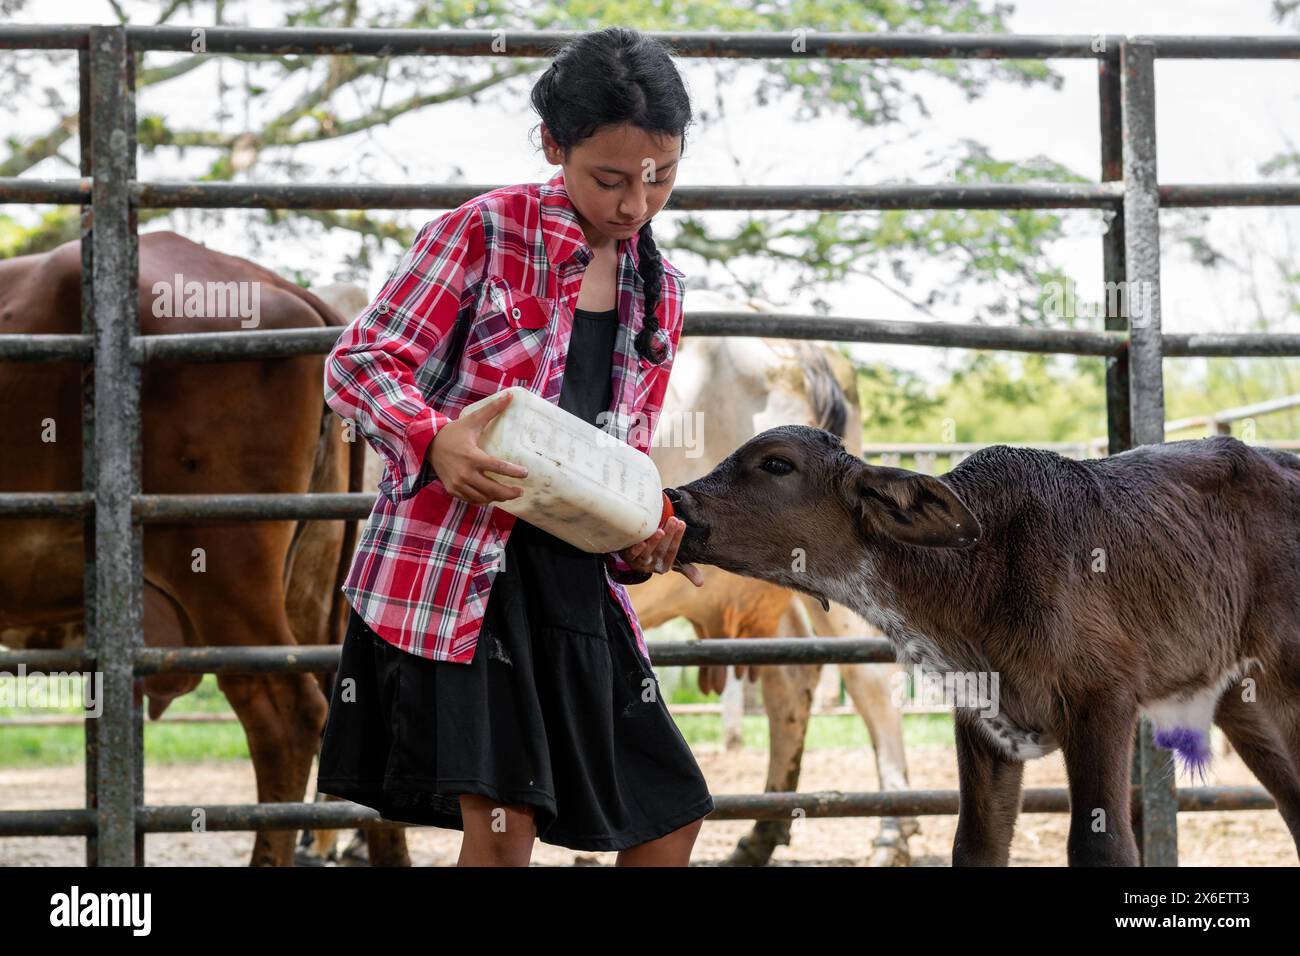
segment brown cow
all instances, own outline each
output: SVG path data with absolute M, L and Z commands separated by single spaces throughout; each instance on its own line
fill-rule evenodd
M 149 494 L 292 493 L 359 490 L 363 443 L 343 441 L 343 429 L 322 398 L 323 355 L 202 363 L 153 362 L 142 373 L 142 492 Z M 207 521 L 146 525 L 143 536 L 145 593 L 144 642 L 151 646 L 307 645 L 341 641 L 345 607 L 339 587 L 354 545 L 355 521 Z M 140 237 L 139 301 L 141 334 L 343 326 L 337 313 L 308 291 L 247 260 L 212 251 L 172 232 L 154 232 Z M 84 639 L 82 521 L 5 518 L 0 556 L 0 634 L 7 646 L 66 646 Z M 77 363 L 0 363 L 0 405 L 6 409 L 7 427 L 0 431 L 0 492 L 81 490 L 81 369 Z M 312 674 L 221 675 L 217 680 L 245 729 L 261 802 L 302 801 L 328 707 L 321 679 Z M 67 334 L 80 332 L 81 244 L 76 240 L 43 254 L 0 261 L 0 334 Z M 151 718 L 158 719 L 173 698 L 194 689 L 200 678 L 159 676 L 143 681 Z M 258 832 L 251 861 L 255 865 L 288 865 L 292 860 L 293 831 Z

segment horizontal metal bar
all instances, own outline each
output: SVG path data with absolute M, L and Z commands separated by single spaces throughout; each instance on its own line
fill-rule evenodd
M 0 204 L 90 204 L 93 180 L 89 176 L 78 179 L 41 179 L 21 177 L 0 177 Z
M 73 518 L 88 515 L 94 504 L 93 494 L 83 492 L 39 492 L 0 492 L 0 518 L 8 517 Z
M 133 514 L 137 520 L 150 523 L 169 523 L 211 520 L 354 520 L 367 518 L 373 509 L 375 498 L 373 494 L 358 493 L 185 494 L 135 496 Z M 74 518 L 90 513 L 94 506 L 93 496 L 80 492 L 0 492 L 0 518 Z
M 1300 57 L 1300 38 L 1289 36 L 1178 36 L 957 34 L 851 33 L 809 30 L 802 39 L 803 51 L 795 53 L 792 37 L 788 33 L 647 31 L 649 35 L 671 44 L 676 56 L 718 58 L 856 58 L 1033 59 L 1065 58 L 1100 59 L 1111 57 L 1126 40 L 1154 43 L 1156 57 L 1178 59 L 1283 59 Z M 452 30 L 195 27 L 169 26 L 127 26 L 128 43 L 133 50 L 194 51 L 195 30 L 201 28 L 205 53 L 501 56 L 531 58 L 551 56 L 556 46 L 579 34 L 567 31 L 509 31 L 505 48 L 498 49 L 501 35 L 494 31 Z M 34 25 L 7 24 L 0 28 L 0 49 L 88 49 L 89 24 Z
M 651 664 L 666 667 L 730 664 L 892 663 L 896 658 L 889 642 L 882 638 L 795 638 L 773 637 L 738 640 L 717 639 L 697 641 L 650 641 Z M 312 672 L 336 669 L 340 649 L 338 645 L 321 646 L 145 647 L 138 650 L 136 656 L 136 675 L 277 672 Z
M 1300 405 L 1300 394 L 1281 397 L 1243 406 L 1218 410 L 1209 414 L 1166 421 L 1165 426 L 1166 432 L 1173 432 L 1220 423 L 1229 423 L 1245 419 L 1292 409 Z
M 151 833 L 174 832 L 188 832 L 194 829 L 195 811 L 202 811 L 205 830 L 215 832 L 262 830 L 337 829 L 360 827 L 379 829 L 402 828 L 403 824 L 382 819 L 377 811 L 343 800 L 323 800 L 309 803 L 272 803 L 200 806 L 144 806 L 136 810 L 136 826 L 138 831 Z
M 137 495 L 134 499 L 133 515 L 139 520 L 151 523 L 171 523 L 198 520 L 348 520 L 368 518 L 374 507 L 376 496 L 370 492 L 347 493 L 181 494 Z
M 1115 208 L 1122 199 L 1122 183 L 977 184 L 785 185 L 730 186 L 726 185 L 682 186 L 675 188 L 665 208 L 674 211 L 721 210 L 801 210 L 846 211 L 892 209 L 1033 208 Z M 138 182 L 131 187 L 135 203 L 141 208 L 411 209 L 454 208 L 503 184 L 370 184 Z
M 667 667 L 731 664 L 744 663 L 762 665 L 823 663 L 828 664 L 893 663 L 897 660 L 892 647 L 887 639 L 876 637 L 756 637 L 741 639 L 709 639 L 689 641 L 647 641 L 652 665 Z
M 73 808 L 67 809 L 15 810 L 0 811 L 0 837 L 71 836 L 83 837 L 95 834 L 97 829 L 96 813 L 94 809 Z
M 81 648 L 65 648 L 61 649 L 42 649 L 0 650 L 0 674 L 17 674 L 19 666 L 29 673 L 48 673 L 73 671 L 80 672 L 93 670 L 96 660 L 94 652 Z
M 313 354 L 327 354 L 343 331 L 342 327 L 330 326 L 318 328 L 264 330 L 252 328 L 240 331 L 181 333 L 135 337 L 132 344 L 132 352 L 136 362 L 173 361 L 207 362 L 218 361 L 236 361 Z
M 1293 35 L 1263 36 L 1197 36 L 1158 35 L 1130 37 L 1129 41 L 1151 41 L 1155 46 L 1156 58 L 1175 59 L 1289 59 L 1300 58 L 1300 36 Z
M 809 818 L 956 815 L 960 799 L 956 790 L 921 790 L 917 791 L 852 792 L 833 791 L 714 795 L 715 808 L 707 820 L 790 820 L 796 813 Z M 169 805 L 137 807 L 135 828 L 140 832 L 191 832 L 196 811 L 202 811 L 206 832 L 367 827 L 404 827 L 401 823 L 382 821 L 377 811 L 351 802 L 330 800 L 307 803 L 269 803 L 234 805 Z M 83 836 L 95 833 L 94 811 L 83 809 L 0 811 L 0 836 Z M 1178 789 L 1179 812 L 1249 811 L 1275 809 L 1276 804 L 1263 787 L 1192 787 Z M 1022 813 L 1064 813 L 1069 811 L 1068 792 L 1062 788 L 1027 788 L 1022 795 Z M 1134 802 L 1140 799 L 1140 788 L 1131 789 Z
M 1222 207 L 1289 206 L 1300 205 L 1300 183 L 1269 183 L 1230 184 L 1170 184 L 1159 186 L 1157 190 L 1161 208 L 1211 208 Z
M 67 714 L 51 714 L 23 717 L 0 718 L 0 732 L 7 728 L 24 728 L 73 726 L 84 727 L 87 719 L 84 711 Z M 150 720 L 148 726 L 198 725 L 227 724 L 239 722 L 239 716 L 232 710 L 216 712 L 198 712 L 180 713 L 170 712 L 157 720 Z M 847 712 L 857 713 L 852 707 L 846 707 Z M 911 709 L 905 709 L 903 713 L 916 712 Z
M 801 39 L 802 49 L 796 53 L 794 40 L 788 32 L 646 31 L 647 35 L 670 44 L 675 56 L 694 57 L 805 59 L 810 57 L 843 59 L 907 57 L 981 59 L 1101 58 L 1108 55 L 1095 49 L 1095 36 L 1059 35 L 852 33 L 809 29 Z M 203 38 L 205 51 L 270 54 L 436 55 L 526 58 L 552 56 L 559 45 L 581 34 L 570 31 L 508 31 L 503 38 L 498 30 L 444 30 L 205 27 Z M 193 28 L 174 26 L 128 26 L 128 40 L 132 49 L 190 51 L 195 43 Z M 1123 36 L 1108 37 L 1108 49 L 1116 50 Z
M 35 49 L 89 49 L 89 24 L 4 24 L 0 29 L 0 50 Z
M 1294 333 L 1164 333 L 1163 338 L 1164 358 L 1177 357 L 1287 357 L 1300 356 L 1300 334 Z
M 135 654 L 135 672 L 137 676 L 160 674 L 202 674 L 322 672 L 337 669 L 340 650 L 340 645 L 325 645 L 309 646 L 272 646 L 140 647 Z
M 790 820 L 796 812 L 805 817 L 845 817 L 955 815 L 959 807 L 959 793 L 952 790 L 921 790 L 921 791 L 773 793 L 757 795 L 714 795 L 715 810 L 707 820 L 751 819 Z M 1178 810 L 1186 812 L 1275 809 L 1276 804 L 1263 787 L 1194 787 L 1178 789 Z M 1064 813 L 1069 811 L 1068 791 L 1062 788 L 1027 788 L 1022 793 L 1022 813 Z M 1140 802 L 1141 788 L 1136 786 L 1130 789 L 1134 807 Z
M 972 325 L 965 323 L 922 322 L 797 314 L 698 310 L 685 313 L 683 335 L 795 338 L 850 342 L 1104 356 L 1121 354 L 1128 338 L 1121 332 Z M 232 361 L 328 353 L 343 330 L 339 327 L 304 329 L 195 333 L 136 337 L 131 348 L 136 361 Z M 1300 333 L 1166 333 L 1162 336 L 1165 357 L 1222 356 L 1300 356 Z M 91 360 L 86 351 L 94 347 L 89 337 L 73 335 L 46 336 L 0 335 L 0 360 L 30 361 Z
M 936 184 L 717 186 L 683 186 L 676 188 L 666 207 L 669 211 L 806 210 L 846 212 L 897 209 L 1009 209 L 1114 208 L 1122 201 L 1122 182 L 1097 183 L 981 184 Z M 411 209 L 450 209 L 500 186 L 491 184 L 369 184 L 138 182 L 131 185 L 132 200 L 140 208 Z M 1159 189 L 1161 208 L 1197 208 L 1300 205 L 1300 183 L 1163 184 Z M 80 204 L 90 202 L 91 178 L 46 180 L 8 177 L 0 179 L 0 204 Z
M 94 362 L 94 336 L 77 334 L 0 334 L 0 361 L 65 361 Z
M 800 210 L 843 211 L 909 209 L 1002 209 L 1115 208 L 1122 200 L 1122 185 L 1118 183 L 1041 183 L 1019 184 L 984 183 L 946 184 L 888 184 L 857 186 L 795 185 L 765 185 L 743 186 L 718 185 L 675 188 L 666 208 L 673 210 Z
M 1029 352 L 1109 356 L 1118 354 L 1127 340 L 1125 333 L 1083 330 L 1041 329 L 1010 326 L 986 326 L 958 323 L 922 322 L 774 313 L 697 311 L 685 313 L 684 334 L 754 336 L 905 345 L 920 345 Z

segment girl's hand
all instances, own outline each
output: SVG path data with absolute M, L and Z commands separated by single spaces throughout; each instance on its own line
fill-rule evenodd
M 507 407 L 513 396 L 508 392 L 498 400 L 446 424 L 438 430 L 428 448 L 427 457 L 438 478 L 453 497 L 479 505 L 515 498 L 522 494 L 522 489 L 505 485 L 484 474 L 484 470 L 520 478 L 527 477 L 527 468 L 487 454 L 478 446 L 478 439 L 484 427 Z
M 673 517 L 644 541 L 617 552 L 636 570 L 642 572 L 665 573 L 671 570 L 677 570 L 687 577 L 695 586 L 702 587 L 704 583 L 703 575 L 695 565 L 690 563 L 678 564 L 675 559 L 686 525 L 681 519 Z

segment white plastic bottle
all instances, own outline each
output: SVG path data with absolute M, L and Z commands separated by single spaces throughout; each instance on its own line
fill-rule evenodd
M 488 454 L 527 467 L 529 476 L 522 479 L 486 471 L 489 476 L 505 485 L 523 488 L 523 494 L 511 500 L 498 501 L 493 504 L 586 552 L 599 553 L 620 550 L 647 539 L 672 513 L 671 503 L 663 492 L 657 468 L 650 457 L 525 388 L 513 386 L 465 407 L 461 416 L 499 400 L 507 392 L 514 393 L 506 409 L 490 421 L 480 434 L 479 445 Z

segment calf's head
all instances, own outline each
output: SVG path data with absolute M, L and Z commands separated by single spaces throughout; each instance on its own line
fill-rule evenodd
M 667 492 L 678 517 L 687 524 L 677 560 L 714 565 L 729 571 L 810 593 L 826 602 L 830 585 L 858 567 L 865 553 L 885 541 L 923 547 L 958 548 L 974 545 L 981 531 L 978 522 L 954 491 L 937 478 L 896 468 L 873 466 L 847 452 L 839 438 L 827 430 L 790 424 L 764 431 L 735 450 L 708 475 Z

